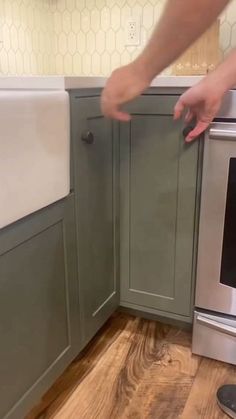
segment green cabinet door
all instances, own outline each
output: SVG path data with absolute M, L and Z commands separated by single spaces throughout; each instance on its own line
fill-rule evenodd
M 23 418 L 28 410 L 33 406 L 78 353 L 80 347 L 78 321 L 78 298 L 76 265 L 74 221 L 74 199 L 73 195 L 18 222 L 0 231 L 0 334 L 1 338 L 0 353 L 0 418 L 17 419 Z
M 173 122 L 173 109 L 178 96 L 145 95 L 130 105 L 130 110 L 133 115 L 131 123 L 121 125 L 120 139 L 121 213 L 121 231 L 120 235 L 121 245 L 121 304 L 125 306 L 177 318 L 188 318 L 191 314 L 194 258 L 194 236 L 199 153 L 199 143 L 195 142 L 190 145 L 184 145 L 181 122 Z
M 87 343 L 115 310 L 119 303 L 119 290 L 117 266 L 118 258 L 118 179 L 118 139 L 117 132 L 112 122 L 103 118 L 100 111 L 100 97 L 88 97 L 80 98 L 75 95 L 71 99 L 72 124 L 74 179 L 74 185 L 76 197 L 76 211 L 78 254 L 78 266 L 81 303 L 81 314 L 83 330 L 83 343 Z

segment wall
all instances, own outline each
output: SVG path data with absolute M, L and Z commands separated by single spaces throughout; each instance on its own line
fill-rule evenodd
M 50 74 L 55 73 L 55 62 L 53 54 L 53 39 L 54 33 L 52 23 L 52 16 L 50 8 L 50 4 L 48 0 L 0 0 L 0 38 L 3 42 L 0 45 L 0 73 L 5 74 Z
M 108 75 L 115 67 L 127 63 L 137 56 L 148 38 L 156 22 L 159 18 L 166 0 L 0 0 L 0 16 L 2 31 L 0 35 L 3 39 L 3 46 L 0 50 L 0 72 L 4 74 L 57 74 L 80 75 Z M 236 0 L 233 0 L 226 11 L 221 17 L 220 45 L 222 50 L 225 54 L 231 47 L 236 45 Z M 126 19 L 131 16 L 139 16 L 141 20 L 141 44 L 137 47 L 129 47 L 125 46 L 124 28 Z M 164 72 L 170 74 L 170 68 Z
M 73 0 L 59 0 L 54 2 L 54 25 L 55 37 L 56 69 L 57 73 L 89 74 L 93 75 L 98 74 L 106 75 L 114 68 L 122 64 L 126 64 L 135 57 L 141 49 L 153 28 L 154 24 L 160 17 L 165 1 L 165 0 L 99 0 L 81 0 L 76 2 Z M 139 16 L 142 18 L 141 39 L 141 45 L 138 47 L 126 47 L 125 42 L 124 29 L 127 18 L 131 16 Z

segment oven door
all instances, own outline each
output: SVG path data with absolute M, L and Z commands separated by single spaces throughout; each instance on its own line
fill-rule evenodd
M 206 134 L 204 149 L 203 170 L 199 235 L 196 292 L 196 306 L 202 308 L 227 314 L 236 315 L 236 123 L 214 122 Z

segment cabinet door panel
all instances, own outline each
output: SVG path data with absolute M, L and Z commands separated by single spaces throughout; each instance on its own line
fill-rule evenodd
M 104 323 L 118 305 L 118 290 L 116 266 L 117 239 L 116 235 L 117 211 L 117 160 L 117 143 L 114 135 L 112 122 L 103 118 L 100 112 L 100 98 L 84 98 L 79 100 L 72 106 L 78 111 L 79 117 L 74 132 L 75 189 L 77 196 L 78 255 L 79 265 L 79 277 L 81 293 L 82 315 L 84 327 L 84 339 L 86 343 Z M 89 144 L 82 140 L 82 134 L 89 131 L 94 135 L 94 142 Z
M 19 418 L 32 404 L 52 383 L 79 351 L 78 304 L 78 295 L 75 258 L 75 242 L 72 227 L 74 213 L 73 209 L 74 201 L 71 197 L 20 221 L 0 232 L 0 319 L 0 334 L 1 338 L 0 355 L 0 417 Z
M 198 161 L 198 142 L 186 146 L 183 140 L 181 122 L 173 122 L 173 108 L 178 97 L 171 97 L 145 96 L 129 107 L 134 117 L 129 125 L 122 125 L 121 132 L 121 247 L 121 297 L 122 303 L 129 303 L 165 312 L 189 316 L 191 307 L 193 252 Z
M 171 122 L 168 116 L 160 118 L 153 116 L 139 116 L 131 125 L 130 146 L 131 150 L 130 175 L 130 287 L 141 291 L 173 298 L 174 290 L 175 235 L 175 229 L 177 209 L 178 158 L 179 143 L 172 138 L 176 135 L 174 129 L 168 136 L 163 136 L 163 132 L 168 132 Z

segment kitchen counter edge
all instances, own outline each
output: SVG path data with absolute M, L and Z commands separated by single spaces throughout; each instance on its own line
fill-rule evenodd
M 106 85 L 107 77 L 90 77 L 44 76 L 0 76 L 0 90 L 68 90 L 102 88 Z M 202 76 L 159 76 L 153 80 L 151 87 L 164 88 L 177 88 L 184 89 L 192 86 L 201 80 Z

